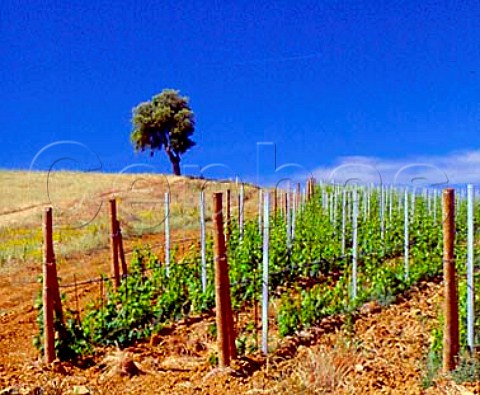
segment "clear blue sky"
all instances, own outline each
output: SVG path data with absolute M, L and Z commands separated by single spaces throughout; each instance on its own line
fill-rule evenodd
M 165 88 L 176 88 L 189 97 L 197 120 L 196 147 L 186 154 L 182 163 L 203 166 L 222 162 L 242 177 L 253 178 L 257 171 L 257 142 L 275 142 L 277 147 L 277 165 L 293 161 L 309 169 L 330 165 L 343 156 L 362 156 L 395 160 L 406 157 L 447 155 L 455 150 L 477 150 L 480 127 L 480 1 L 185 1 L 22 1 L 2 0 L 0 4 L 0 168 L 28 168 L 36 153 L 50 143 L 61 140 L 74 140 L 85 144 L 100 158 L 103 171 L 119 171 L 125 166 L 140 162 L 152 164 L 159 171 L 171 171 L 163 152 L 151 158 L 146 155 L 134 155 L 129 139 L 131 108 Z M 93 154 L 84 152 L 77 146 L 55 146 L 42 154 L 35 167 L 49 166 L 52 159 L 78 155 L 77 169 L 87 168 L 83 158 Z

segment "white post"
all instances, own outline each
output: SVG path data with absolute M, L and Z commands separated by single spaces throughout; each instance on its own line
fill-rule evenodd
M 409 276 L 409 202 L 408 189 L 405 189 L 404 202 L 404 263 L 405 279 L 408 280 Z
M 353 194 L 351 195 L 349 195 L 348 192 L 346 197 L 347 199 L 346 212 L 347 210 L 346 216 L 347 214 L 347 221 L 349 221 L 352 217 L 353 198 Z
M 293 191 L 293 198 L 292 196 L 293 202 L 293 206 L 291 222 L 291 237 L 293 241 L 295 238 L 295 225 L 296 219 L 297 203 L 297 192 L 295 188 Z
M 474 306 L 475 293 L 474 276 L 474 186 L 470 184 L 467 187 L 467 262 L 467 340 L 468 346 L 471 352 L 474 352 L 474 325 L 475 321 Z
M 431 216 L 431 191 L 427 189 L 426 192 L 427 202 L 427 212 L 428 216 Z
M 332 223 L 335 236 L 337 233 L 337 225 L 336 227 L 337 219 L 337 189 L 335 185 L 333 187 L 332 212 Z
M 323 204 L 325 213 L 325 215 L 328 215 L 329 200 L 328 193 L 325 189 L 323 195 L 324 196 L 324 200 Z
M 368 187 L 367 185 L 367 217 L 370 218 L 371 208 L 371 187 Z
M 435 225 L 437 221 L 437 191 L 435 188 L 433 191 L 433 219 Z
M 262 198 L 263 200 L 263 190 L 261 189 L 259 189 L 258 198 L 258 228 L 259 234 L 262 234 L 262 217 L 263 203 Z
M 207 284 L 207 277 L 206 254 L 206 235 L 205 212 L 204 193 L 203 189 L 200 193 L 200 216 L 201 238 L 201 272 L 202 290 L 204 294 L 206 292 Z
M 389 198 L 389 213 L 388 217 L 389 225 L 391 226 L 392 219 L 393 205 L 393 201 L 394 195 L 393 186 L 390 187 Z
M 269 278 L 269 192 L 264 193 L 264 210 L 263 233 L 263 270 L 262 293 L 262 352 L 266 355 L 268 352 L 268 314 L 269 296 L 268 292 Z
M 239 206 L 240 204 L 239 211 L 239 225 L 240 237 L 240 241 L 243 237 L 244 229 L 244 187 L 243 182 L 241 185 L 240 183 L 240 187 Z
M 357 191 L 355 187 L 352 192 L 353 213 L 352 218 L 352 232 L 353 230 L 352 239 L 352 299 L 355 300 L 357 296 L 357 234 L 358 204 Z
M 170 214 L 169 209 L 169 194 L 167 191 L 164 196 L 165 202 L 164 200 L 165 222 L 165 262 L 167 278 L 169 276 L 170 266 L 170 240 L 169 217 Z
M 384 188 L 382 184 L 379 191 L 380 195 L 380 209 L 381 235 L 381 239 L 383 243 L 385 236 L 385 199 Z M 384 247 L 382 244 L 382 248 Z
M 367 188 L 365 185 L 363 188 L 363 197 L 362 201 L 363 211 L 363 215 L 364 221 L 367 217 Z

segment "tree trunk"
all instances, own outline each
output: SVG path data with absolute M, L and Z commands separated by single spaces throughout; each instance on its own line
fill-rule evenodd
M 179 176 L 181 175 L 180 164 L 180 159 L 175 159 L 172 163 L 173 171 L 174 175 Z
M 181 175 L 180 164 L 180 156 L 175 154 L 171 151 L 170 147 L 165 147 L 165 151 L 167 154 L 172 164 L 172 167 L 174 175 L 180 176 Z

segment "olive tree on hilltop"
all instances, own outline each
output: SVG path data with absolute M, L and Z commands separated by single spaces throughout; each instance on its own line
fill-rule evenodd
M 179 91 L 171 89 L 164 89 L 160 94 L 156 95 L 149 101 L 141 103 L 133 108 L 132 122 L 133 128 L 131 135 L 131 139 L 135 147 L 135 151 L 144 151 L 149 149 L 152 157 L 155 151 L 164 150 L 172 165 L 174 175 L 181 175 L 180 164 L 182 155 L 196 144 L 191 138 L 195 128 L 194 114 L 189 105 L 189 98 L 180 95 Z

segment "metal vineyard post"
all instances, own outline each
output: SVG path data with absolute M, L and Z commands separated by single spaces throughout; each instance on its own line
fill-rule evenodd
M 170 234 L 169 219 L 170 215 L 169 204 L 169 194 L 167 191 L 164 196 L 165 228 L 165 259 L 166 273 L 167 277 L 169 276 L 170 268 Z
M 264 195 L 264 210 L 263 233 L 263 259 L 262 266 L 263 264 L 262 287 L 262 352 L 266 355 L 268 352 L 268 313 L 269 295 L 268 291 L 269 281 L 269 214 L 269 194 L 267 191 Z
M 475 295 L 474 272 L 474 185 L 468 185 L 467 188 L 467 341 L 470 352 L 474 352 L 474 326 L 475 322 L 474 305 Z

